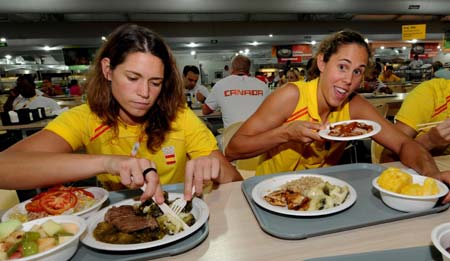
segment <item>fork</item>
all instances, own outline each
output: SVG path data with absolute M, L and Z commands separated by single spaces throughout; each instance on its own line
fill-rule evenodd
M 185 231 L 189 229 L 189 226 L 179 217 L 178 216 L 165 202 L 163 203 L 158 205 L 158 206 L 164 214 L 169 215 L 176 220 L 182 224 L 183 228 L 184 232 Z
M 187 202 L 183 197 L 179 198 L 178 198 L 173 201 L 170 207 L 173 212 L 177 215 L 179 215 L 184 208 L 186 206 Z M 192 192 L 192 196 L 194 196 L 195 192 L 195 187 L 193 187 Z

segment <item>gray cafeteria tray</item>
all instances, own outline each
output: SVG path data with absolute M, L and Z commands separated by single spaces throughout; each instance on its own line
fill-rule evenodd
M 208 221 L 205 225 L 190 235 L 184 238 L 169 244 L 149 249 L 130 251 L 104 251 L 88 247 L 80 242 L 79 248 L 75 254 L 70 260 L 78 260 L 82 261 L 89 260 L 121 260 L 125 261 L 134 260 L 147 260 L 176 255 L 187 251 L 197 246 L 207 237 L 209 230 Z M 109 199 L 109 204 L 111 204 L 130 198 L 141 195 L 143 191 L 137 190 L 120 191 L 110 192 Z M 169 192 L 182 192 L 183 188 L 183 184 L 176 184 L 172 185 L 167 185 L 162 188 Z
M 441 253 L 433 246 L 422 246 L 418 247 L 406 248 L 381 251 L 368 252 L 354 254 L 335 256 L 325 257 L 319 258 L 307 259 L 304 261 L 358 261 L 362 260 L 367 261 L 397 261 L 401 260 L 416 261 L 439 261 L 443 260 Z
M 390 208 L 383 203 L 377 190 L 373 188 L 371 182 L 376 177 L 386 168 L 380 165 L 360 163 L 358 164 L 350 164 L 324 168 L 312 169 L 301 171 L 253 177 L 244 181 L 241 187 L 244 194 L 261 228 L 269 234 L 282 239 L 300 239 L 363 227 L 404 219 L 440 212 L 446 210 L 450 204 L 443 205 L 439 204 L 430 210 L 411 213 L 402 212 Z M 273 212 L 265 209 L 256 204 L 252 198 L 252 189 L 260 182 L 265 179 L 273 177 L 273 175 L 295 174 L 297 173 L 321 174 L 331 176 L 345 181 L 351 185 L 357 192 L 357 199 L 353 206 L 343 211 L 324 216 L 308 217 L 304 217 L 290 216 Z

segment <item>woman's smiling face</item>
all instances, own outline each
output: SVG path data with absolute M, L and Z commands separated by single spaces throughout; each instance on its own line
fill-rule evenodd
M 361 82 L 368 63 L 369 58 L 366 48 L 355 43 L 340 46 L 335 54 L 331 55 L 329 61 L 325 62 L 323 59 L 323 55 L 319 54 L 317 61 L 320 72 L 320 76 L 319 89 L 326 103 L 331 107 L 337 107 L 341 105 L 355 89 L 359 88 Z

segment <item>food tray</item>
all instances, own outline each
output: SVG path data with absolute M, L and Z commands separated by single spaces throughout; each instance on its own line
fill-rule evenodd
M 176 255 L 187 251 L 199 245 L 207 237 L 209 230 L 208 221 L 205 225 L 190 235 L 180 240 L 160 247 L 133 251 L 115 251 L 113 252 L 94 249 L 86 246 L 80 242 L 79 248 L 75 254 L 71 259 L 72 261 L 79 260 L 99 260 L 97 261 L 106 260 L 121 260 L 125 261 L 130 260 L 147 260 Z M 109 205 L 129 198 L 142 195 L 142 190 L 129 190 L 127 191 L 122 191 L 110 192 Z M 183 188 L 183 184 L 176 184 L 172 185 L 168 185 L 163 187 L 164 190 L 170 192 L 182 192 Z
M 307 259 L 304 261 L 357 261 L 361 260 L 368 261 L 391 261 L 406 260 L 411 261 L 438 260 L 442 260 L 442 256 L 440 252 L 433 246 L 421 246 L 419 247 L 405 248 L 399 249 L 380 251 L 362 253 L 346 255 L 335 256 L 319 258 Z
M 390 208 L 383 203 L 378 192 L 371 185 L 372 179 L 379 175 L 386 167 L 379 165 L 360 163 L 358 164 L 350 164 L 324 168 L 313 169 L 295 172 L 288 172 L 274 175 L 278 175 L 300 173 L 322 174 L 334 177 L 348 182 L 357 192 L 357 198 L 355 204 L 349 208 L 343 211 L 325 216 L 313 217 L 297 217 L 280 214 L 264 209 L 255 203 L 252 198 L 252 189 L 262 180 L 272 177 L 273 175 L 257 176 L 248 179 L 243 182 L 241 188 L 261 228 L 267 233 L 276 237 L 284 239 L 300 239 L 353 229 L 383 223 L 441 212 L 448 208 L 449 204 L 435 206 L 432 210 L 411 213 L 401 212 Z

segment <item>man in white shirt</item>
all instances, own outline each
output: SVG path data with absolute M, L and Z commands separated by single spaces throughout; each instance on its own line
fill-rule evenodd
M 231 69 L 231 75 L 218 81 L 214 86 L 210 94 L 207 98 L 202 108 L 202 112 L 206 115 L 211 113 L 219 108 L 221 109 L 223 122 L 225 128 L 236 122 L 244 121 L 252 115 L 263 101 L 269 95 L 269 90 L 266 84 L 259 80 L 253 77 L 249 77 L 249 73 L 251 64 L 250 59 L 242 55 L 238 55 L 232 60 Z
M 57 102 L 50 98 L 45 97 L 37 94 L 36 86 L 33 80 L 30 76 L 25 75 L 18 77 L 16 83 L 16 87 L 12 90 L 10 95 L 4 105 L 4 111 L 17 110 L 27 108 L 31 109 L 35 109 L 41 107 L 50 109 L 50 113 L 52 114 L 56 111 L 61 109 Z
M 193 65 L 186 65 L 183 70 L 183 76 L 185 88 L 185 94 L 190 96 L 191 99 L 198 102 L 203 103 L 208 95 L 209 95 L 209 91 L 205 86 L 201 85 L 197 85 L 200 73 L 198 67 Z

